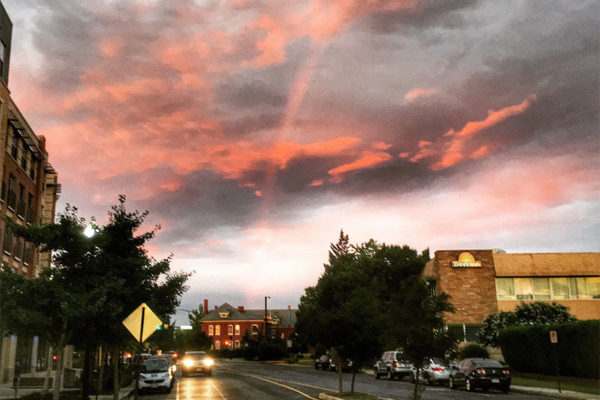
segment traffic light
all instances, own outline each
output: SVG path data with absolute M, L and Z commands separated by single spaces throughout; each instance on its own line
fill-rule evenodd
M 224 343 L 227 348 L 229 345 L 229 340 L 225 340 Z

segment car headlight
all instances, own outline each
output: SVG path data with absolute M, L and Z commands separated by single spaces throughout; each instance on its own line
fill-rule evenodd
M 184 366 L 187 367 L 192 367 L 194 364 L 194 360 L 190 359 L 184 359 L 183 362 Z
M 213 359 L 207 358 L 206 357 L 203 361 L 204 365 L 208 367 L 212 366 L 214 363 Z

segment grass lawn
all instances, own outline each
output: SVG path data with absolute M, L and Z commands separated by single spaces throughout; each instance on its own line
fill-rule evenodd
M 558 378 L 553 376 L 549 376 L 537 374 L 514 372 L 512 374 L 512 385 L 532 387 L 540 387 L 545 388 L 558 389 Z M 567 390 L 600 395 L 600 381 L 594 379 L 590 379 L 569 377 L 561 377 L 561 390 Z

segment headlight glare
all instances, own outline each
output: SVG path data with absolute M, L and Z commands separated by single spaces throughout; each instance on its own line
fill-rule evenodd
M 213 359 L 209 358 L 205 358 L 203 361 L 204 365 L 208 367 L 212 366 L 214 363 Z

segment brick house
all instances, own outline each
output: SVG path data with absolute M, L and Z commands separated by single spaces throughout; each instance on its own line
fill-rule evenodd
M 211 349 L 238 348 L 243 347 L 243 338 L 246 333 L 252 338 L 258 338 L 265 335 L 265 309 L 247 309 L 243 306 L 234 307 L 227 303 L 217 306 L 212 311 L 207 311 L 209 301 L 205 300 L 204 305 L 205 315 L 201 321 L 202 330 L 212 341 Z M 294 332 L 294 326 L 296 319 L 296 310 L 289 309 L 273 309 L 267 310 L 268 335 L 272 338 L 279 338 L 283 340 L 288 340 Z

